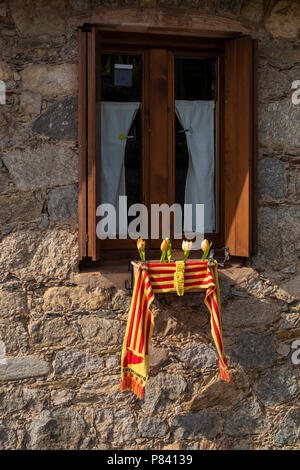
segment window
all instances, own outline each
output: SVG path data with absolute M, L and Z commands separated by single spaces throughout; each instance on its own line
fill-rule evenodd
M 80 258 L 84 260 L 126 260 L 136 256 L 135 241 L 123 236 L 128 228 L 122 221 L 116 223 L 116 239 L 99 240 L 96 235 L 96 208 L 101 203 L 111 203 L 118 209 L 119 195 L 127 195 L 127 207 L 135 203 L 144 203 L 149 209 L 151 204 L 205 204 L 205 234 L 218 247 L 229 246 L 232 255 L 248 257 L 253 250 L 254 240 L 253 235 L 255 139 L 255 42 L 246 36 L 236 39 L 180 37 L 165 35 L 101 31 L 93 27 L 79 30 L 79 151 L 80 161 L 79 184 L 79 236 Z M 148 245 L 155 259 L 158 255 L 160 240 L 149 240 Z M 181 248 L 179 240 L 174 240 L 173 247 Z

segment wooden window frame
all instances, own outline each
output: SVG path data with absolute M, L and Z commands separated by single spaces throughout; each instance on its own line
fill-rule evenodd
M 180 36 L 137 33 L 125 33 L 113 31 L 100 31 L 96 26 L 80 28 L 78 33 L 79 57 L 79 131 L 78 135 L 79 147 L 79 255 L 82 262 L 127 262 L 136 256 L 136 248 L 131 249 L 121 240 L 115 240 L 119 248 L 102 251 L 96 235 L 96 220 L 97 190 L 99 193 L 99 167 L 96 156 L 96 130 L 99 126 L 96 113 L 97 89 L 100 90 L 100 54 L 96 53 L 101 49 L 105 53 L 116 50 L 134 53 L 144 52 L 149 48 L 168 48 L 168 76 L 172 65 L 172 59 L 174 51 L 178 54 L 218 56 L 219 60 L 219 84 L 218 97 L 225 96 L 225 102 L 220 101 L 220 115 L 226 118 L 220 122 L 219 135 L 219 172 L 221 196 L 219 204 L 220 212 L 220 226 L 224 228 L 222 244 L 229 245 L 234 255 L 249 257 L 255 250 L 256 231 L 255 220 L 256 201 L 254 197 L 256 169 L 256 127 L 257 123 L 256 76 L 256 42 L 248 37 L 242 38 L 232 47 L 228 44 L 235 39 Z M 173 86 L 169 86 L 168 103 L 168 160 L 171 167 L 173 184 L 167 202 L 174 203 L 174 103 Z M 242 105 L 243 86 L 239 78 L 235 81 L 223 76 L 224 61 L 236 72 L 240 59 L 251 57 L 251 64 L 244 60 L 245 79 L 250 89 L 247 102 Z M 243 138 L 239 140 L 242 131 L 234 122 L 236 109 L 241 109 L 242 114 L 249 116 L 244 124 L 250 128 L 245 131 L 248 137 L 246 157 L 243 148 Z M 239 173 L 248 172 L 245 193 L 241 195 L 243 188 L 238 188 L 234 195 L 232 188 L 236 168 Z M 144 155 L 149 148 L 149 109 L 145 109 L 143 121 L 143 137 Z M 143 161 L 143 181 L 150 177 L 148 156 Z M 148 257 L 156 260 L 159 255 L 158 244 L 153 244 Z M 149 190 L 147 184 L 143 190 L 144 203 L 149 204 L 147 197 Z M 145 97 L 145 93 L 149 93 L 148 87 L 143 86 L 143 103 Z M 235 86 L 241 96 L 234 101 L 233 96 L 240 96 L 234 93 Z M 147 81 L 149 65 L 143 73 Z M 245 225 L 243 215 L 246 210 L 248 215 Z M 121 45 L 123 40 L 126 34 L 126 46 Z M 252 48 L 248 55 L 243 52 L 248 48 Z M 234 153 L 235 159 L 231 156 L 230 152 Z M 140 48 L 136 44 L 143 44 Z

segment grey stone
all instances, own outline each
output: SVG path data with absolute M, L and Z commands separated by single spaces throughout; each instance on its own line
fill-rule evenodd
M 106 347 L 109 345 L 118 345 L 122 344 L 125 332 L 125 325 L 117 320 L 111 320 L 104 318 L 95 317 L 89 316 L 91 317 L 83 317 L 79 320 L 82 330 L 83 338 L 88 339 L 95 338 L 100 347 Z
M 265 431 L 270 429 L 270 425 L 269 421 L 265 418 L 257 402 L 251 401 L 251 402 L 244 404 L 232 409 L 226 413 L 225 419 L 226 419 L 224 427 L 224 433 L 230 436 L 236 436 L 238 437 L 243 435 L 254 434 Z
M 281 338 L 288 337 L 291 330 L 298 330 L 300 326 L 300 320 L 299 313 L 291 314 L 284 313 L 281 320 L 280 325 L 279 323 L 277 335 Z
M 279 344 L 276 350 L 279 355 L 285 357 L 287 357 L 290 353 L 291 352 L 290 349 L 291 349 L 289 344 L 283 343 L 279 343 Z
M 84 286 L 61 286 L 59 287 L 51 287 L 45 291 L 43 298 L 43 310 L 48 313 L 59 312 L 72 311 L 74 310 L 78 312 L 96 310 L 102 307 L 105 300 L 105 292 L 102 288 L 89 289 Z M 103 324 L 103 329 L 107 324 L 107 328 L 111 327 L 115 324 L 109 321 L 106 323 L 94 315 L 90 315 L 90 318 L 80 319 L 80 323 L 83 329 L 83 336 L 85 336 L 85 329 L 88 328 L 91 337 L 95 336 L 98 332 L 93 331 L 93 328 L 100 328 Z
M 15 150 L 3 156 L 3 160 L 9 172 L 11 177 L 19 190 L 24 191 L 35 190 L 39 188 L 46 188 L 56 186 L 61 186 L 76 183 L 78 179 L 78 168 L 77 155 L 69 148 L 61 144 L 52 145 L 54 144 L 45 143 L 39 147 L 31 149 L 29 146 L 24 150 Z
M 9 81 L 12 75 L 12 71 L 8 64 L 3 61 L 4 62 L 0 62 L 0 80 L 3 81 Z
M 6 225 L 2 227 L 2 231 L 6 234 L 8 234 L 12 232 L 13 228 L 13 226 L 7 225 Z
M 292 0 L 282 0 L 275 2 L 273 8 L 268 16 L 265 21 L 265 27 L 268 32 L 274 37 L 286 38 L 293 39 L 297 39 L 299 34 L 300 14 L 300 7 L 299 3 Z
M 290 265 L 292 266 L 287 266 L 286 268 L 282 269 L 282 272 L 286 274 L 294 274 L 296 271 L 296 266 L 294 265 Z
M 120 389 L 120 374 L 121 358 L 119 355 L 118 367 L 114 370 L 105 370 L 104 374 L 103 368 L 96 374 L 91 374 L 82 381 L 82 385 L 76 394 L 73 403 L 100 403 L 99 409 L 105 406 L 119 408 L 120 404 L 125 407 L 138 400 L 136 396 L 129 391 L 123 393 Z
M 300 300 L 300 274 L 295 274 L 292 278 L 285 282 L 281 284 L 281 288 L 290 295 L 294 297 L 295 299 Z
M 27 449 L 34 450 L 76 450 L 79 448 L 80 442 L 86 435 L 86 424 L 79 414 L 73 408 L 63 408 L 52 411 L 45 410 L 36 418 L 31 421 L 27 428 Z
M 288 304 L 292 303 L 294 299 L 293 298 L 287 291 L 281 288 L 277 287 L 275 291 L 271 294 L 271 297 L 288 303 Z
M 141 7 L 155 7 L 156 5 L 156 0 L 140 0 L 140 2 L 139 2 Z
M 56 374 L 70 375 L 77 374 L 81 372 L 85 372 L 99 369 L 100 370 L 103 365 L 103 362 L 100 357 L 92 354 L 79 351 L 68 350 L 66 351 L 60 351 L 56 354 L 55 363 L 54 369 Z
M 65 318 L 43 318 L 43 320 L 35 321 L 30 321 L 28 325 L 28 329 L 30 337 L 30 341 L 32 345 L 37 345 L 42 348 L 51 347 L 54 343 L 56 347 L 57 346 L 66 346 L 73 342 L 77 338 L 77 333 L 72 323 L 67 322 Z
M 282 366 L 275 369 L 271 369 L 267 374 L 260 379 L 257 385 L 257 393 L 260 400 L 266 405 L 273 405 L 286 402 L 292 400 L 296 395 L 298 391 L 298 387 L 297 380 L 293 376 L 290 369 L 289 370 L 286 366 Z
M 37 358 L 33 356 L 24 356 L 26 357 L 5 358 L 4 363 L 0 363 L 0 382 L 12 380 L 18 380 L 26 378 L 43 376 L 48 374 L 50 369 L 48 363 L 45 361 Z
M 237 450 L 241 451 L 246 450 L 252 450 L 252 448 L 249 442 L 241 441 L 242 442 L 237 442 L 233 444 L 233 447 L 229 450 Z M 261 448 L 260 450 L 262 450 Z
M 232 295 L 236 297 L 247 298 L 248 296 L 248 295 L 247 291 L 242 290 L 238 290 L 233 288 L 231 290 Z
M 14 450 L 16 447 L 17 438 L 16 433 L 14 429 L 14 424 L 12 421 L 2 420 L 0 422 L 0 450 Z
M 272 339 L 270 336 L 263 336 L 253 333 L 247 332 L 243 332 L 239 334 L 237 341 L 237 346 L 231 354 L 232 359 L 238 364 L 250 369 L 269 367 L 276 359 L 276 353 Z
M 25 91 L 21 94 L 20 99 L 20 109 L 24 114 L 29 115 L 32 117 L 35 117 L 40 114 L 41 111 L 42 99 L 41 95 L 38 93 L 33 93 L 29 91 Z
M 46 228 L 49 226 L 49 219 L 48 214 L 42 214 L 42 220 L 40 226 L 41 224 L 41 227 L 45 229 Z
M 185 410 L 190 412 L 195 411 L 209 410 L 210 409 L 216 407 L 217 404 L 222 403 L 222 407 L 225 408 L 231 407 L 243 401 L 249 392 L 250 388 L 249 382 L 245 373 L 240 370 L 236 371 L 230 370 L 230 383 L 221 380 L 219 373 L 212 375 L 211 381 L 207 375 L 204 381 L 198 380 L 193 384 L 191 398 L 189 401 L 185 401 L 184 406 Z
M 38 199 L 35 195 L 30 192 L 20 192 L 8 194 L 4 196 L 0 196 L 0 225 L 16 224 L 22 222 L 26 222 L 35 220 L 41 217 L 42 209 L 43 205 L 43 201 Z
M 159 348 L 151 346 L 150 347 L 151 367 L 152 370 L 157 369 L 159 369 L 169 358 L 168 350 L 164 348 Z
M 181 398 L 184 391 L 186 390 L 187 384 L 184 378 L 177 374 L 164 373 L 160 373 L 154 377 L 150 377 L 146 388 L 144 401 L 142 404 L 142 408 L 149 413 L 159 412 L 174 406 L 174 403 Z
M 77 267 L 78 257 L 77 233 L 71 233 L 65 229 L 37 230 L 27 230 L 14 232 L 4 237 L 0 242 L 0 280 L 4 280 L 9 272 L 22 279 L 34 278 L 36 279 L 43 276 L 43 281 L 48 278 L 66 279 L 66 274 Z M 1 303 L 1 294 L 0 296 L 0 305 Z
M 15 322 L 10 320 L 8 325 L 4 322 L 0 322 L 0 341 L 3 341 L 6 347 L 6 354 L 18 353 L 22 352 L 23 353 L 27 350 L 28 342 L 28 333 L 21 322 Z
M 100 318 L 112 319 L 116 318 L 117 314 L 114 312 L 109 310 L 107 311 L 103 310 L 99 310 L 97 313 L 97 316 Z
M 73 9 L 76 10 L 85 10 L 89 8 L 90 6 L 90 0 L 71 0 L 71 4 Z
M 292 41 L 274 38 L 267 38 L 261 41 L 258 49 L 260 61 L 267 62 L 280 68 L 287 65 L 291 66 L 286 69 L 292 69 L 295 65 L 295 63 L 299 62 L 300 58 L 299 41 Z
M 0 408 L 2 416 L 8 413 L 14 413 L 22 411 L 26 407 L 28 406 L 28 401 L 24 399 L 22 387 L 16 387 L 13 389 L 7 389 L 0 392 Z
M 118 291 L 115 295 L 112 300 L 112 309 L 115 311 L 129 311 L 131 302 L 131 296 L 121 291 Z
M 221 305 L 224 305 L 232 296 L 231 287 L 229 283 L 225 281 L 221 280 L 219 280 L 220 294 L 221 301 Z
M 217 11 L 222 10 L 226 11 L 234 15 L 238 15 L 240 11 L 241 2 L 238 0 L 219 0 L 216 5 L 217 5 Z M 210 4 L 210 1 L 207 3 Z
M 2 168 L 0 168 L 0 193 L 15 189 L 14 188 L 14 186 L 9 176 L 9 174 L 4 166 L 4 164 Z
M 259 90 L 258 92 L 260 102 L 267 102 L 269 101 L 278 102 L 284 99 L 291 99 L 291 93 L 292 95 L 291 86 L 292 82 L 299 77 L 299 67 L 295 66 L 288 68 L 284 67 L 281 62 L 280 67 L 270 66 L 269 62 L 262 61 L 259 68 L 258 75 Z
M 266 146 L 275 147 L 286 149 L 290 147 L 298 147 L 298 127 L 296 124 L 300 119 L 300 106 L 294 105 L 290 97 L 278 102 L 266 103 L 262 103 L 259 109 L 259 139 L 261 143 Z
M 74 393 L 72 391 L 64 390 L 53 390 L 51 393 L 51 399 L 54 405 L 56 406 L 60 406 L 68 404 L 72 399 L 74 397 Z
M 12 147 L 13 146 L 22 144 L 28 139 L 29 135 L 28 128 L 20 122 L 15 119 L 14 115 L 7 112 L 7 106 L 0 105 L 0 147 L 2 151 Z M 6 111 L 5 113 L 4 108 Z
M 39 118 L 35 120 L 32 126 L 33 131 L 39 134 L 45 135 L 57 140 L 70 141 L 74 141 L 77 139 L 78 117 L 77 98 L 73 97 L 69 97 L 56 103 L 49 107 Z
M 247 290 L 251 292 L 252 291 L 260 291 L 264 290 L 264 285 L 262 281 L 260 280 L 255 280 L 247 285 Z
M 137 434 L 137 429 L 135 416 L 128 408 L 122 409 L 104 408 L 98 412 L 95 421 L 95 427 L 99 433 L 100 439 L 103 443 L 107 442 L 111 443 L 122 444 L 136 440 Z
M 300 247 L 299 243 L 300 237 L 300 207 L 260 207 L 258 211 L 258 236 L 259 258 L 275 267 L 279 266 L 283 267 L 290 263 L 294 262 L 296 258 L 300 256 Z
M 280 424 L 276 433 L 275 432 L 274 441 L 279 445 L 294 445 L 300 443 L 300 407 L 294 408 L 289 411 Z
M 173 419 L 171 427 L 171 431 L 175 439 L 193 439 L 206 438 L 211 439 L 216 437 L 222 430 L 222 419 L 220 415 L 216 413 L 211 413 L 199 412 L 197 413 L 192 413 L 180 415 L 177 416 Z
M 272 157 L 274 158 L 265 158 L 259 162 L 258 169 L 258 192 L 260 198 L 266 195 L 272 196 L 273 198 L 277 198 L 284 197 L 286 190 L 287 183 L 284 174 L 284 165 L 279 159 Z
M 152 438 L 161 438 L 165 436 L 167 432 L 168 427 L 166 421 L 160 419 L 144 417 L 141 421 L 139 427 L 139 436 L 141 437 Z
M 104 381 L 106 376 L 102 374 L 99 379 L 93 377 L 89 380 L 84 380 L 82 385 L 80 389 L 76 395 L 73 402 L 76 404 L 79 403 L 79 404 L 86 403 L 86 404 L 101 403 L 101 406 L 104 406 L 104 403 L 110 405 L 115 401 L 113 396 L 112 400 L 111 396 L 116 394 L 116 389 L 113 388 L 110 382 L 104 382 L 107 387 L 106 388 L 101 380 L 104 376 Z M 117 393 L 122 393 L 119 388 L 119 382 L 118 387 Z M 118 403 L 118 399 L 116 399 L 116 403 Z M 119 362 L 119 369 L 120 367 L 120 360 Z
M 263 0 L 247 0 L 246 2 L 242 2 L 241 15 L 244 18 L 253 22 L 258 23 L 262 20 L 263 16 L 264 10 Z
M 26 412 L 36 411 L 41 412 L 45 404 L 45 400 L 46 394 L 45 390 L 30 388 L 23 385 L 17 386 L 15 381 L 10 388 L 8 384 L 4 384 L 5 388 L 4 388 L 3 392 L 0 392 L 0 405 L 1 415 L 10 414 L 14 413 L 22 414 Z
M 216 352 L 213 347 L 209 346 L 205 343 L 199 344 L 194 344 L 186 346 L 180 353 L 179 357 L 181 361 L 185 362 L 187 366 L 192 368 L 199 369 L 206 369 L 212 367 L 217 367 L 218 361 L 218 357 Z
M 7 13 L 7 5 L 2 4 L 0 7 L 0 17 L 5 17 Z
M 113 356 L 111 357 L 110 357 L 106 360 L 105 367 L 109 369 L 114 369 L 120 367 L 121 356 Z
M 27 300 L 25 292 L 21 292 L 15 291 L 11 292 L 0 288 L 0 315 L 1 319 L 12 316 L 12 317 L 17 318 L 22 315 L 26 315 L 28 312 Z
M 222 310 L 222 321 L 223 331 L 232 333 L 233 328 L 237 328 L 239 330 L 243 328 L 255 327 L 268 325 L 274 322 L 278 315 L 278 309 L 276 304 L 272 301 L 264 299 L 258 299 L 253 296 L 249 296 L 248 298 L 236 298 L 225 307 Z
M 38 2 L 34 2 L 27 0 L 22 3 L 22 8 L 20 8 L 19 0 L 11 0 L 9 5 L 11 14 L 14 22 L 17 25 L 19 33 L 23 37 L 50 36 L 54 39 L 65 33 L 66 27 L 65 20 L 67 11 L 65 2 L 62 2 L 58 0 L 53 0 L 50 2 L 46 0 L 39 0 Z
M 26 410 L 32 410 L 36 411 L 41 412 L 45 406 L 45 403 L 47 403 L 47 391 L 42 389 L 36 388 L 30 388 L 30 386 L 27 387 L 23 385 L 21 387 L 23 395 L 23 399 L 26 405 Z
M 73 64 L 51 65 L 39 65 L 33 64 L 27 66 L 21 73 L 24 90 L 40 94 L 44 96 L 73 95 L 77 90 L 77 65 Z
M 50 191 L 49 195 L 48 208 L 48 212 L 51 219 L 58 221 L 77 221 L 78 215 L 78 191 L 76 186 L 72 185 L 67 187 L 55 189 Z

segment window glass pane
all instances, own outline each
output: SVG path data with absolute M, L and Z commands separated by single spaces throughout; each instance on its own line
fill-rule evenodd
M 175 110 L 176 114 L 175 121 L 175 180 L 176 184 L 175 197 L 177 204 L 193 204 L 193 232 L 196 228 L 195 213 L 195 204 L 204 204 L 204 227 L 206 233 L 216 232 L 216 176 L 217 172 L 216 155 L 216 120 L 217 59 L 211 58 L 189 58 L 175 57 Z
M 121 234 L 126 232 L 128 226 L 119 226 L 118 220 L 119 206 L 119 196 L 127 196 L 127 206 L 142 202 L 142 146 L 141 123 L 142 88 L 142 55 L 108 54 L 102 54 L 101 84 L 101 144 L 100 197 L 101 203 L 110 203 L 116 208 L 117 220 L 116 233 Z
M 142 97 L 142 55 L 122 55 L 102 54 L 102 72 L 101 76 L 102 98 L 103 101 L 119 101 L 124 102 L 137 101 L 141 101 Z

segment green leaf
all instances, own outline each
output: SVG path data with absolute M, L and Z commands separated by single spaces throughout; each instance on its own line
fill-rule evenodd
M 160 259 L 160 263 L 163 263 L 164 262 L 166 257 L 166 252 L 167 254 L 166 250 L 164 251 L 163 251 Z

